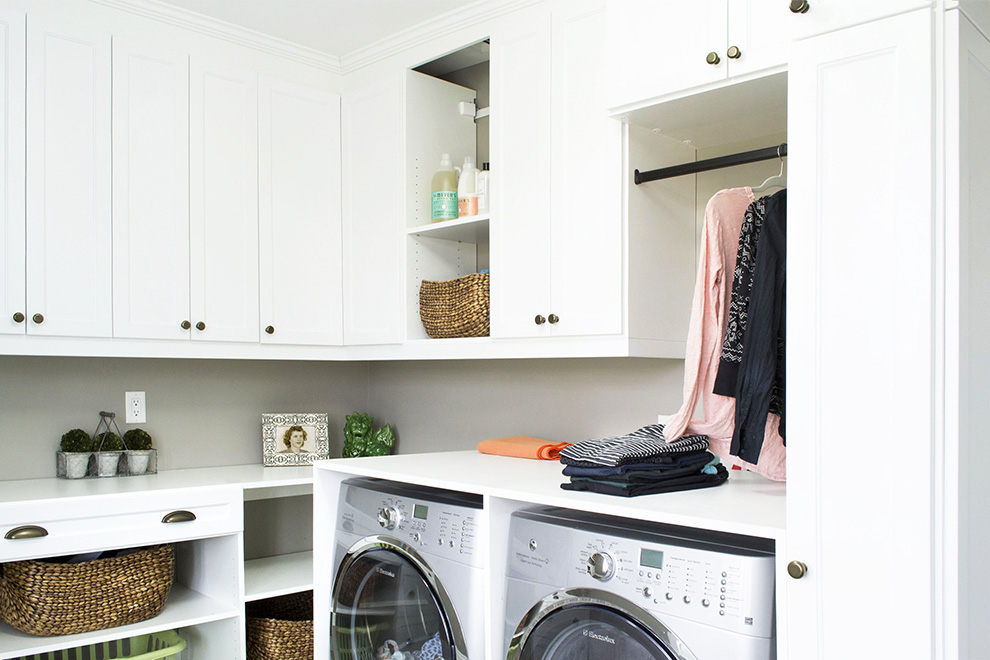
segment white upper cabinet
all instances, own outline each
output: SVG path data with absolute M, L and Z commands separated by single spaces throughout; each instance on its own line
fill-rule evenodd
M 111 163 L 111 38 L 109 34 L 33 17 L 28 21 L 27 150 L 27 332 L 42 335 L 108 337 L 112 336 Z
M 866 3 L 862 0 L 789 0 L 789 8 L 792 13 L 790 32 L 794 39 L 800 39 L 864 23 L 919 8 L 930 6 L 934 3 L 930 0 L 870 0 Z M 779 4 L 786 4 L 785 0 L 774 0 Z M 983 4 L 983 0 L 979 0 L 978 4 Z
M 113 47 L 113 137 L 114 337 L 161 339 L 186 339 L 190 336 L 189 221 L 189 151 L 188 56 L 116 38 Z
M 26 49 L 25 14 L 9 10 L 0 10 L 0 190 L 4 191 L 0 199 L 0 304 L 0 334 L 24 334 L 28 323 L 26 315 L 25 248 L 26 218 L 25 213 L 25 92 Z
M 253 71 L 224 64 L 207 63 L 192 57 L 190 79 L 190 224 L 191 308 L 192 338 L 220 341 L 259 341 L 258 113 L 257 76 Z
M 789 14 L 786 0 L 697 0 L 689 3 L 678 0 L 608 0 L 609 84 L 608 107 L 617 108 L 638 104 L 681 91 L 786 64 Z
M 259 172 L 262 342 L 267 343 L 338 345 L 342 343 L 341 182 L 340 95 L 269 78 L 260 80 L 259 128 L 260 142 Z
M 934 466 L 938 446 L 933 433 L 937 384 L 935 259 L 932 13 L 922 10 L 802 41 L 796 45 L 789 73 L 789 198 L 787 310 L 787 463 L 787 558 L 807 565 L 807 573 L 800 579 L 783 578 L 777 587 L 787 589 L 787 632 L 790 659 L 833 658 L 835 645 L 855 650 L 856 657 L 929 658 L 935 637 L 936 532 Z M 884 454 L 864 479 L 850 479 L 850 445 L 842 436 L 856 438 Z M 857 382 L 869 390 L 870 406 L 858 401 Z

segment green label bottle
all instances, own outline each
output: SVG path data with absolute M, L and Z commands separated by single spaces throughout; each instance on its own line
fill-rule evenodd
M 434 175 L 432 181 L 432 203 L 431 222 L 439 222 L 458 218 L 458 212 L 457 173 L 449 154 L 443 154 L 439 168 Z

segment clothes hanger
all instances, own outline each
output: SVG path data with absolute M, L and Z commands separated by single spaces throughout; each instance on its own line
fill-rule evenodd
M 766 179 L 763 183 L 756 187 L 752 187 L 752 191 L 755 193 L 761 192 L 771 187 L 786 187 L 786 179 L 784 175 L 784 158 L 780 154 L 780 150 L 778 146 L 778 157 L 780 161 L 780 171 L 777 175 L 773 175 Z

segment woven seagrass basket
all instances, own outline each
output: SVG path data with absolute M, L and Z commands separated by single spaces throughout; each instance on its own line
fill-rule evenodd
M 313 609 L 313 592 L 308 591 L 251 602 L 247 607 L 247 660 L 312 660 L 314 656 Z
M 478 337 L 489 336 L 490 328 L 490 273 L 475 273 L 446 281 L 431 281 L 425 280 L 421 282 L 419 297 L 420 316 L 427 335 L 432 338 Z
M 17 630 L 39 636 L 66 635 L 120 626 L 146 620 L 160 613 L 169 594 L 174 574 L 174 558 L 172 545 L 163 545 L 137 551 L 127 555 L 77 563 L 61 563 L 33 560 L 8 562 L 0 565 L 0 618 Z

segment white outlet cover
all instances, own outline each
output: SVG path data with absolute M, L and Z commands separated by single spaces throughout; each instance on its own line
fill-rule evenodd
M 125 401 L 126 423 L 146 423 L 146 394 L 143 392 L 125 392 Z

